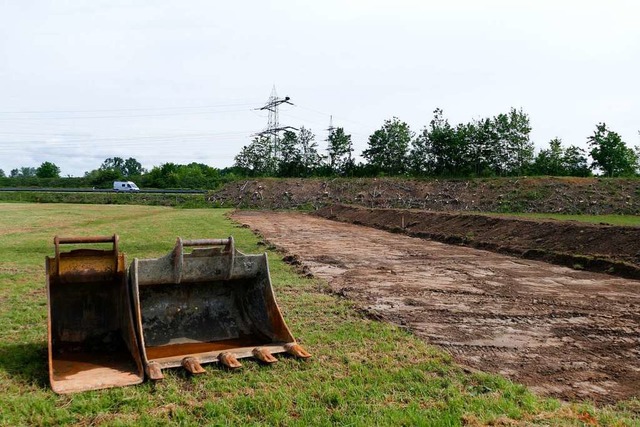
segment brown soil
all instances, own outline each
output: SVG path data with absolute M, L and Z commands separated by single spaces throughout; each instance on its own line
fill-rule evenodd
M 517 258 L 473 248 L 447 244 L 390 233 L 372 228 L 332 221 L 303 213 L 240 211 L 233 214 L 234 219 L 251 227 L 294 260 L 301 263 L 313 274 L 326 279 L 335 293 L 352 299 L 371 314 L 406 327 L 428 342 L 445 348 L 461 363 L 481 370 L 498 373 L 528 385 L 537 392 L 569 400 L 590 400 L 603 404 L 640 395 L 640 282 L 601 274 L 574 270 L 537 261 Z
M 566 178 L 538 177 L 534 178 L 494 178 L 467 180 L 447 180 L 435 179 L 423 180 L 392 178 L 278 179 L 262 179 L 231 182 L 220 189 L 207 195 L 209 201 L 213 204 L 226 207 L 281 209 L 301 208 L 314 209 L 336 203 L 354 204 L 367 207 L 386 208 L 405 208 L 440 211 L 528 212 L 590 214 L 640 214 L 640 179 Z
M 586 270 L 609 273 L 640 280 L 640 227 L 630 227 L 590 224 L 573 221 L 541 220 L 532 220 L 473 214 L 459 214 L 391 209 L 371 209 L 342 205 L 334 205 L 317 210 L 314 214 L 330 219 L 364 225 L 417 237 L 428 238 L 446 243 L 459 244 L 550 262 Z

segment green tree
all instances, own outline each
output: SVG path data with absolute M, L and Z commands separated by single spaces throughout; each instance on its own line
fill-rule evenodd
M 105 170 L 113 170 L 118 172 L 121 177 L 127 177 L 138 176 L 144 173 L 141 163 L 134 158 L 125 159 L 118 157 L 114 157 L 105 159 L 99 169 L 104 171 Z
M 180 188 L 215 188 L 220 175 L 218 169 L 209 166 L 201 163 L 193 162 L 187 165 L 177 165 L 173 174 L 175 185 Z
M 391 119 L 386 121 L 381 129 L 375 131 L 369 138 L 368 144 L 369 148 L 362 152 L 363 157 L 369 161 L 370 165 L 377 170 L 390 175 L 402 174 L 408 171 L 408 149 L 413 136 L 408 124 L 400 121 L 396 116 Z
M 35 177 L 36 175 L 36 168 L 32 167 L 21 167 L 20 170 L 20 174 L 21 176 L 26 178 L 31 177 Z
M 60 168 L 53 163 L 47 161 L 42 163 L 36 170 L 36 176 L 39 178 L 60 178 Z
M 412 140 L 409 156 L 409 163 L 411 171 L 414 175 L 433 175 L 434 163 L 435 163 L 433 158 L 432 151 L 431 141 L 428 134 L 428 129 L 426 128 Z
M 84 178 L 93 186 L 97 188 L 112 188 L 113 181 L 121 180 L 123 178 L 119 171 L 112 169 L 97 169 L 90 172 L 85 172 Z
M 316 170 L 322 166 L 324 158 L 318 151 L 318 145 L 315 140 L 315 136 L 311 130 L 301 127 L 297 136 L 298 143 L 304 175 L 305 176 L 312 175 Z
M 434 117 L 431 122 L 428 137 L 431 141 L 433 164 L 433 173 L 439 175 L 457 175 L 460 171 L 465 155 L 466 147 L 462 146 L 464 141 L 458 140 L 455 130 L 443 116 L 443 111 L 437 108 L 434 112 Z
M 492 119 L 495 139 L 492 143 L 492 150 L 490 164 L 495 174 L 500 175 L 507 175 L 522 174 L 525 169 L 532 163 L 533 159 L 534 147 L 530 140 L 530 133 L 531 129 L 530 122 L 528 115 L 521 110 L 511 108 L 508 114 L 500 114 Z
M 281 155 L 278 164 L 278 176 L 287 177 L 299 176 L 303 169 L 302 156 L 299 146 L 298 137 L 294 131 L 286 130 L 283 135 L 282 139 L 280 141 L 280 149 Z
M 425 127 L 421 133 L 412 141 L 412 148 L 410 156 L 413 172 L 420 175 L 440 175 L 459 176 L 464 175 L 468 168 L 467 163 L 468 140 L 464 132 L 465 128 L 461 125 L 457 128 L 452 127 L 444 117 L 442 109 L 438 108 L 434 111 L 434 116 L 430 123 L 429 127 Z
M 138 176 L 144 173 L 144 170 L 141 163 L 134 158 L 130 157 L 124 161 L 122 169 L 123 175 L 127 177 Z
M 125 162 L 123 158 L 117 157 L 115 157 L 111 158 L 106 158 L 100 167 L 101 170 L 110 170 L 108 169 L 120 171 L 119 172 L 124 176 L 124 166 Z
M 148 172 L 141 176 L 141 182 L 143 186 L 155 188 L 187 188 L 198 189 L 215 188 L 218 186 L 220 177 L 220 170 L 201 163 L 192 162 L 186 165 L 171 163 L 166 163 L 154 167 Z
M 247 174 L 251 176 L 258 176 L 271 175 L 277 170 L 277 162 L 274 156 L 269 138 L 265 137 L 256 137 L 248 146 L 244 146 L 234 160 L 234 165 L 242 170 Z
M 573 176 L 586 177 L 591 175 L 591 171 L 588 165 L 586 153 L 585 149 L 572 145 L 564 150 L 563 157 L 563 166 L 568 176 Z
M 21 168 L 12 169 L 10 173 L 10 177 L 13 178 L 29 178 L 36 177 L 36 168 L 32 167 L 19 167 Z
M 462 129 L 458 126 L 458 134 L 464 133 L 466 139 L 472 172 L 476 176 L 488 176 L 497 174 L 493 167 L 494 145 L 497 138 L 493 121 L 489 118 L 485 118 L 468 124 Z
M 562 147 L 562 141 L 558 138 L 554 138 L 549 143 L 549 149 L 541 150 L 536 157 L 534 163 L 534 168 L 535 172 L 542 175 L 561 176 L 566 175 L 566 171 L 564 167 L 564 151 Z
M 549 143 L 549 149 L 541 150 L 536 157 L 532 169 L 534 173 L 538 174 L 556 176 L 590 176 L 590 170 L 587 163 L 587 159 L 585 150 L 573 145 L 566 148 L 562 147 L 562 141 L 558 138 L 554 138 Z
M 619 176 L 626 176 L 634 174 L 638 165 L 638 159 L 635 152 L 631 149 L 627 147 L 619 134 L 608 129 L 605 123 L 599 123 L 596 127 L 594 134 L 587 139 L 590 149 L 590 154 L 593 160 L 592 167 L 601 169 L 605 175 L 610 177 Z
M 331 173 L 344 175 L 349 173 L 354 168 L 354 161 L 352 157 L 353 147 L 351 135 L 346 134 L 342 127 L 334 128 L 328 137 L 328 147 L 327 149 Z
M 176 188 L 178 185 L 178 173 L 179 165 L 169 162 L 154 167 L 144 176 L 144 185 L 149 187 L 158 188 Z
M 315 135 L 308 129 L 302 126 L 297 134 L 291 131 L 285 131 L 279 145 L 279 149 L 280 154 L 277 160 L 277 168 L 279 176 L 287 176 L 291 177 L 296 176 L 309 176 L 315 173 L 323 164 L 323 156 L 318 153 L 318 145 L 315 140 Z
M 2 178 L 6 177 L 5 173 L 3 169 L 0 169 L 0 178 Z

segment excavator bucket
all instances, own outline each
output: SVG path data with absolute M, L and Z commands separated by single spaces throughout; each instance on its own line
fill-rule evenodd
M 46 278 L 48 301 L 48 351 L 50 384 L 53 390 L 61 394 L 136 384 L 144 380 L 144 371 L 136 338 L 124 257 L 118 250 L 118 235 L 108 237 L 74 237 L 68 238 L 54 237 L 55 258 L 46 257 Z M 79 248 L 66 252 L 59 251 L 62 244 L 92 244 L 112 243 L 110 250 Z
M 205 372 L 201 364 L 215 362 L 232 369 L 240 366 L 239 358 L 253 357 L 265 363 L 278 361 L 272 354 L 286 352 L 302 359 L 311 356 L 296 343 L 283 318 L 274 298 L 266 255 L 247 255 L 235 250 L 234 241 L 231 237 L 227 239 L 177 240 L 176 246 L 169 254 L 157 259 L 134 259 L 129 271 L 133 296 L 134 310 L 143 361 L 147 375 L 155 381 L 163 378 L 162 369 L 181 366 L 193 374 Z M 188 247 L 193 247 L 190 253 L 184 250 Z

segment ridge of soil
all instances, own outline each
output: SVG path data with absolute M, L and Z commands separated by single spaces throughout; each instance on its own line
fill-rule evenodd
M 336 203 L 353 204 L 373 208 L 404 208 L 439 211 L 525 212 L 579 214 L 640 214 L 640 179 L 603 178 L 544 177 L 520 178 L 439 179 L 369 178 L 293 178 L 281 179 L 269 178 L 235 181 L 207 194 L 208 201 L 216 206 L 261 209 L 315 209 Z
M 395 209 L 373 209 L 337 204 L 318 209 L 314 214 L 328 219 L 362 225 L 417 237 L 432 239 L 446 243 L 464 245 L 532 259 L 536 259 L 580 269 L 607 273 L 640 280 L 640 227 L 630 227 L 581 223 L 573 221 L 533 220 L 464 213 L 450 213 Z

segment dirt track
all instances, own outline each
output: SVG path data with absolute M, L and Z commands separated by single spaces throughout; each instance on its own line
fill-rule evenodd
M 317 210 L 314 214 L 328 219 L 351 223 L 452 244 L 459 244 L 516 256 L 599 272 L 604 272 L 640 281 L 640 227 L 593 224 L 575 221 L 531 219 L 464 213 L 431 212 L 420 210 L 390 209 L 372 209 L 350 205 L 336 204 Z
M 232 217 L 262 234 L 268 241 L 289 254 L 294 255 L 316 275 L 327 280 L 334 292 L 352 299 L 371 313 L 408 328 L 428 342 L 445 348 L 461 363 L 486 371 L 497 372 L 522 383 L 541 393 L 569 400 L 587 399 L 603 403 L 640 395 L 640 282 L 605 275 L 574 270 L 541 262 L 515 258 L 486 251 L 403 236 L 365 227 L 335 222 L 300 213 L 239 211 Z

